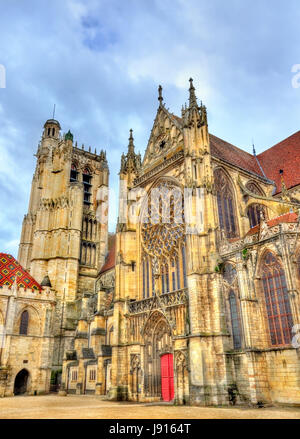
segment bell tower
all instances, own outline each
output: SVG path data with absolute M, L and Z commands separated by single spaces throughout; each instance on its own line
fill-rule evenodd
M 101 150 L 99 154 L 91 151 L 91 147 L 86 150 L 83 144 L 81 148 L 73 140 L 73 134 L 69 131 L 62 136 L 60 123 L 54 119 L 46 120 L 36 155 L 37 161 L 32 183 L 28 212 L 24 218 L 18 256 L 20 262 L 40 283 L 47 275 L 58 298 L 56 325 L 56 335 L 71 334 L 81 306 L 81 300 L 84 294 L 93 294 L 95 281 L 106 256 L 108 235 L 107 222 L 96 214 L 98 206 L 97 191 L 104 186 L 108 187 L 108 180 L 109 172 L 105 152 Z M 59 352 L 61 357 L 63 353 L 63 344 Z M 62 358 L 58 358 L 55 363 L 61 363 Z

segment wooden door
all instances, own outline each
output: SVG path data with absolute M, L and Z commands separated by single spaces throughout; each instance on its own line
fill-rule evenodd
M 171 401 L 174 397 L 174 383 L 173 360 L 173 355 L 171 354 L 166 354 L 161 356 L 161 387 L 162 397 L 163 401 Z

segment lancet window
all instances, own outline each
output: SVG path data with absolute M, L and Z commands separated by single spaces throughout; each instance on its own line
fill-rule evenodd
M 279 346 L 282 345 L 287 345 L 291 343 L 293 322 L 290 301 L 288 294 L 285 274 L 282 266 L 276 257 L 269 251 L 265 256 L 262 265 L 262 286 L 265 299 L 269 329 L 270 330 L 271 344 Z
M 227 238 L 233 238 L 238 236 L 238 231 L 237 224 L 235 203 L 234 198 L 234 194 L 232 186 L 228 178 L 225 173 L 222 169 L 217 169 L 214 174 L 215 186 L 217 201 L 218 212 L 220 229 L 224 230 Z

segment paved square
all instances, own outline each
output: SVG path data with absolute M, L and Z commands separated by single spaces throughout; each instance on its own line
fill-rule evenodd
M 69 395 L 66 397 L 62 397 L 55 395 L 47 395 L 45 396 L 23 396 L 4 398 L 0 399 L 0 419 L 7 419 L 103 419 L 211 419 L 300 419 L 300 408 L 276 407 L 256 409 L 238 408 L 191 407 L 187 406 L 179 406 L 144 404 L 145 403 L 138 404 L 126 402 L 115 402 L 107 401 L 100 397 L 88 395 L 83 396 Z

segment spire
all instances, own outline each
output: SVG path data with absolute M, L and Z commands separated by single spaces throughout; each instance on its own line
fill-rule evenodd
M 207 125 L 207 113 L 205 105 L 201 102 L 200 108 L 198 105 L 192 78 L 189 79 L 190 84 L 189 91 L 189 106 L 187 107 L 185 106 L 182 111 L 182 117 L 184 121 L 184 126 L 190 127 L 194 124 L 199 127 Z
M 129 154 L 134 154 L 134 145 L 133 140 L 134 142 L 133 134 L 132 136 L 133 131 L 134 130 L 130 129 L 130 136 L 128 140 L 129 140 L 128 151 Z
M 189 108 L 195 107 L 198 108 L 197 100 L 195 92 L 195 87 L 193 85 L 193 80 L 191 77 L 189 80 L 190 84 L 189 93 Z
M 127 172 L 137 172 L 141 165 L 141 159 L 140 154 L 136 154 L 135 151 L 133 134 L 133 130 L 131 128 L 130 130 L 130 134 L 129 138 L 128 151 L 126 155 L 122 154 L 121 159 L 121 168 L 120 172 L 126 173 Z
M 158 90 L 159 96 L 158 98 L 159 102 L 159 106 L 162 106 L 163 105 L 162 101 L 163 103 L 162 91 L 162 87 L 163 86 L 159 85 Z

